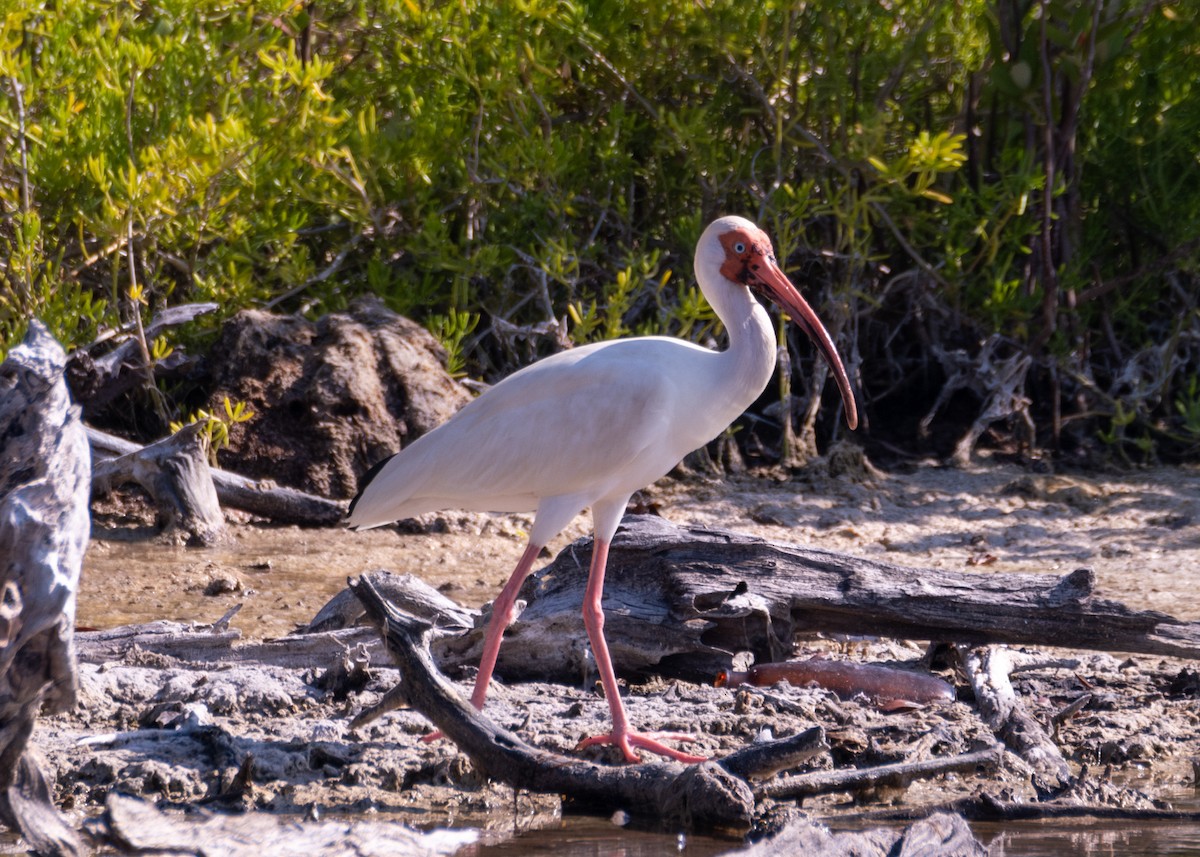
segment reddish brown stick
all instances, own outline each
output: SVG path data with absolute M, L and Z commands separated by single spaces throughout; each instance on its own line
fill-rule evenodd
M 832 691 L 842 698 L 850 698 L 860 693 L 879 700 L 902 700 L 920 704 L 953 701 L 956 697 L 954 687 L 939 678 L 902 669 L 866 664 L 861 664 L 813 658 L 809 660 L 759 664 L 744 672 L 724 671 L 717 676 L 714 685 L 734 688 L 744 684 L 767 687 L 783 681 L 798 687 L 814 684 Z

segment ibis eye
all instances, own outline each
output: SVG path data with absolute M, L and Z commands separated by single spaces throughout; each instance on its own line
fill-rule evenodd
M 740 242 L 735 243 L 733 248 L 735 253 L 740 254 L 744 252 L 746 248 L 744 243 Z

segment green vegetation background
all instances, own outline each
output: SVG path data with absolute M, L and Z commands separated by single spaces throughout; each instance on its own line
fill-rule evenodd
M 575 342 L 652 331 L 703 339 L 716 331 L 690 272 L 691 249 L 708 218 L 742 212 L 768 228 L 787 267 L 838 336 L 879 434 L 910 440 L 954 369 L 957 348 L 986 382 L 987 360 L 1031 365 L 1017 392 L 1031 401 L 1031 445 L 1098 446 L 1130 459 L 1190 457 L 1200 445 L 1200 161 L 1200 3 L 1161 0 L 810 0 L 806 2 L 378 0 L 316 3 L 228 0 L 9 0 L 0 25 L 0 348 L 12 345 L 36 314 L 70 347 L 168 304 L 216 300 L 222 317 L 251 305 L 321 315 L 368 291 L 430 326 L 448 345 L 454 369 L 490 379 L 511 370 L 516 359 L 489 334 L 496 319 L 527 326 L 559 318 Z M 149 344 L 150 360 L 202 339 L 214 318 Z M 801 384 L 822 378 L 806 347 L 795 349 Z

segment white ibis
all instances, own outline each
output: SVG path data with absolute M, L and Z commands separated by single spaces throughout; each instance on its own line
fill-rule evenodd
M 602 590 L 609 547 L 631 495 L 667 473 L 688 453 L 715 438 L 761 394 L 774 371 L 777 346 L 772 321 L 751 293 L 752 289 L 778 303 L 817 345 L 834 371 L 850 429 L 857 427 L 857 410 L 847 375 L 827 330 L 778 265 L 768 236 L 746 218 L 724 216 L 709 225 L 698 242 L 694 265 L 699 286 L 728 332 L 729 348 L 718 352 L 670 337 L 640 337 L 596 343 L 558 353 L 516 372 L 461 409 L 453 418 L 374 467 L 350 507 L 349 524 L 356 529 L 374 527 L 427 512 L 450 508 L 497 512 L 536 511 L 528 545 L 494 605 L 471 702 L 482 709 L 502 638 L 519 591 L 542 548 L 585 508 L 592 509 L 594 546 L 582 614 L 612 717 L 612 731 L 580 744 L 614 744 L 629 762 L 639 761 L 635 747 L 685 762 L 702 760 L 630 729 L 603 632 Z M 668 735 L 670 740 L 691 740 L 687 735 Z

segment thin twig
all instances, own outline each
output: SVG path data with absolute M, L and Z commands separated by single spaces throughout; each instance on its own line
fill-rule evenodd
M 124 247 L 128 239 L 127 235 L 123 234 L 112 241 L 107 245 L 84 258 L 78 266 L 70 271 L 70 275 L 73 279 L 79 277 L 86 269 Z
M 133 136 L 132 117 L 135 103 L 136 83 L 139 75 L 136 70 L 131 75 L 126 106 L 125 122 L 131 177 L 126 225 L 125 244 L 128 265 L 130 310 L 136 327 L 136 334 L 146 386 L 151 402 L 160 421 L 165 426 L 170 420 L 163 395 L 157 386 L 154 371 L 154 364 L 147 341 L 142 319 L 140 298 L 135 298 L 139 291 L 136 267 L 134 229 L 136 186 L 138 182 L 136 155 Z
M 279 295 L 265 304 L 265 309 L 270 310 L 287 300 L 300 294 L 312 286 L 329 279 L 340 270 L 348 256 L 361 241 L 363 237 L 363 233 L 356 233 L 339 252 L 328 266 L 302 283 Z
M 889 229 L 906 254 L 932 279 L 942 287 L 949 288 L 950 284 L 934 267 L 927 262 L 907 240 L 881 203 L 871 202 L 870 207 L 876 213 Z
M 985 749 L 949 757 L 927 759 L 922 761 L 880 765 L 869 768 L 813 772 L 779 779 L 768 783 L 756 789 L 755 798 L 792 799 L 834 792 L 854 791 L 885 786 L 898 787 L 907 785 L 915 780 L 955 772 L 972 772 L 981 767 L 996 767 L 1004 755 L 1004 747 L 998 743 Z
M 642 96 L 637 90 L 606 57 L 584 39 L 580 38 L 576 42 L 602 67 L 639 103 L 651 118 L 659 119 L 659 112 L 655 105 Z
M 18 144 L 20 160 L 21 210 L 22 216 L 28 216 L 32 208 L 32 203 L 28 169 L 26 124 L 23 94 L 23 86 L 13 75 L 10 79 L 17 106 L 18 122 Z M 23 276 L 21 301 L 28 306 L 32 296 L 32 278 L 31 261 L 28 253 L 24 253 Z

